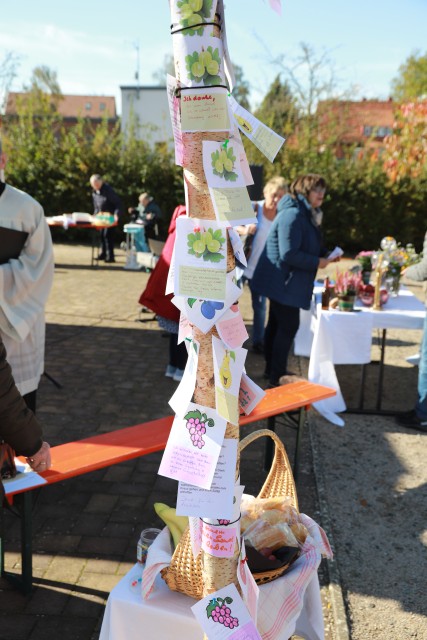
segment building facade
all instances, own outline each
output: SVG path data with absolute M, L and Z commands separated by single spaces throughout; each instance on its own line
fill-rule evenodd
M 137 138 L 144 140 L 152 146 L 158 144 L 165 143 L 172 147 L 173 143 L 173 135 L 169 111 L 166 86 L 121 86 L 122 129 L 124 132 L 132 130 Z

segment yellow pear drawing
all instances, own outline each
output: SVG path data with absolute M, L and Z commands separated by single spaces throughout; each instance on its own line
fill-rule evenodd
M 224 355 L 222 363 L 219 372 L 222 386 L 227 389 L 231 387 L 232 379 L 230 365 L 230 355 L 227 350 Z

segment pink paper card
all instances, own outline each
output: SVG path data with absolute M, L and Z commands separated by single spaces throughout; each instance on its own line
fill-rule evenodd
M 183 482 L 205 489 L 210 489 L 221 450 L 227 422 L 217 414 L 215 410 L 190 402 L 185 413 L 182 417 L 176 416 L 168 439 L 159 469 L 159 474 Z
M 203 522 L 199 517 L 193 516 L 189 518 L 189 523 L 190 535 L 193 557 L 196 558 L 201 550 L 202 542 L 202 532 Z
M 203 550 L 212 556 L 226 558 L 233 557 L 235 547 L 237 531 L 237 527 L 225 526 L 227 527 L 216 526 L 203 522 L 202 533 L 202 539 L 201 544 Z
M 195 604 L 191 609 L 204 632 L 210 640 L 224 640 L 228 639 L 237 640 L 261 640 L 261 637 L 256 628 L 243 601 L 234 584 L 230 584 L 204 598 Z
M 231 349 L 239 348 L 249 337 L 238 306 L 237 304 L 231 307 L 221 318 L 216 324 L 217 331 L 222 341 Z
M 241 592 L 245 603 L 252 618 L 256 625 L 257 617 L 257 613 L 259 594 L 259 588 L 248 566 L 246 555 L 245 544 L 242 537 L 241 545 L 241 549 L 239 558 L 237 578 L 241 588 Z
M 265 391 L 249 378 L 246 373 L 243 373 L 240 383 L 239 396 L 239 403 L 241 408 L 246 415 L 249 415 L 256 406 L 266 394 Z

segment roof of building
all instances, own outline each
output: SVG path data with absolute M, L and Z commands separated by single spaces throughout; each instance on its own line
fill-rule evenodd
M 115 97 L 111 96 L 87 95 L 63 95 L 58 104 L 58 112 L 62 117 L 67 118 L 87 117 L 97 119 L 105 117 L 110 118 L 117 118 Z M 20 98 L 25 100 L 26 92 L 8 92 L 5 115 L 15 115 L 17 112 L 17 100 Z
M 357 141 L 363 136 L 369 136 L 378 131 L 378 137 L 384 137 L 392 129 L 398 104 L 390 99 L 386 101 L 364 99 L 360 101 L 340 100 L 332 100 L 320 101 L 318 105 L 318 112 L 324 125 L 334 122 L 342 131 L 341 140 L 348 142 Z

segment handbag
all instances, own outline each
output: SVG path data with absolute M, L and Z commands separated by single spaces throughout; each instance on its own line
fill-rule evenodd
M 15 464 L 15 453 L 11 446 L 4 442 L 0 442 L 0 472 L 1 480 L 4 480 L 12 478 L 16 476 L 17 472 Z

